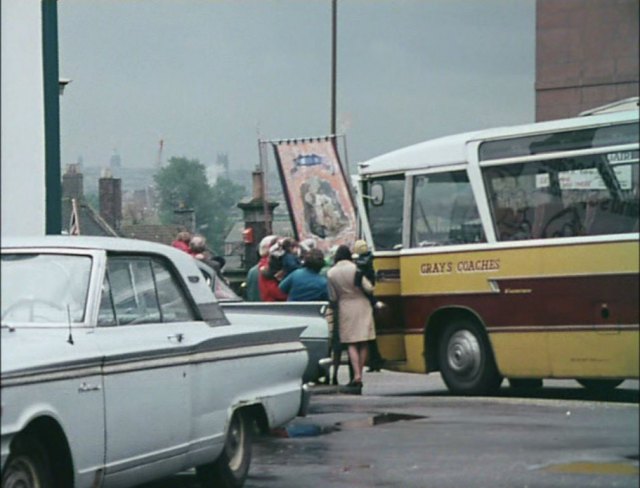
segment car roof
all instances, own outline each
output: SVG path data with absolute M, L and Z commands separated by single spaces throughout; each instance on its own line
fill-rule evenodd
M 102 250 L 115 253 L 142 253 L 159 255 L 171 260 L 183 276 L 197 304 L 215 301 L 215 296 L 203 280 L 193 282 L 189 277 L 200 277 L 201 274 L 197 266 L 197 260 L 188 253 L 168 245 L 143 240 L 114 237 L 80 236 L 48 235 L 40 236 L 2 237 L 2 253 L 23 249 L 70 250 L 83 251 Z
M 164 254 L 168 251 L 172 253 L 175 251 L 183 252 L 166 245 L 149 241 L 116 237 L 51 235 L 44 236 L 20 236 L 2 237 L 2 249 L 11 248 L 36 247 L 48 247 L 78 249 L 103 249 L 109 251 L 117 251 L 121 252 L 142 250 Z

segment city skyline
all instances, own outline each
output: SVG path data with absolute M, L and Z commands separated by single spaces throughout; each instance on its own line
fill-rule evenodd
M 107 165 L 115 149 L 126 167 L 151 167 L 157 164 L 162 139 L 162 161 L 175 157 L 197 159 L 206 166 L 215 163 L 218 153 L 227 153 L 232 169 L 251 169 L 259 162 L 258 139 L 277 139 L 327 135 L 330 131 L 331 4 L 328 0 L 174 1 L 121 2 L 89 0 L 66 0 L 58 6 L 60 76 L 72 80 L 61 99 L 61 147 L 63 167 L 82 158 L 86 165 Z M 473 2 L 469 0 L 421 2 L 416 0 L 384 1 L 339 0 L 337 30 L 337 130 L 346 137 L 347 155 L 352 171 L 356 162 L 423 140 L 469 130 L 534 121 L 535 39 L 535 0 Z

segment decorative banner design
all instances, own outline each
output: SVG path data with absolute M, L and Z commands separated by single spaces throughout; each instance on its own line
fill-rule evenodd
M 295 236 L 298 241 L 310 238 L 314 239 L 321 250 L 327 251 L 335 245 L 345 244 L 351 248 L 354 244 L 356 233 L 355 207 L 348 186 L 348 180 L 340 162 L 334 137 L 312 140 L 296 140 L 272 142 L 285 197 L 292 220 Z

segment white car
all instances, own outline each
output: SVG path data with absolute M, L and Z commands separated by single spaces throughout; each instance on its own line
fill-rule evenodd
M 251 457 L 251 433 L 257 428 L 265 431 L 282 425 L 305 411 L 310 393 L 300 379 L 307 365 L 307 352 L 299 337 L 303 328 L 282 322 L 267 330 L 239 317 L 230 324 L 191 256 L 171 247 L 138 240 L 68 236 L 2 239 L 1 424 L 2 487 L 129 487 L 195 467 L 203 486 L 241 487 L 247 475 Z
M 327 301 L 299 302 L 251 302 L 245 301 L 232 290 L 218 274 L 215 270 L 201 261 L 197 260 L 197 264 L 218 300 L 227 317 L 233 321 L 241 321 L 248 320 L 269 329 L 277 326 L 281 323 L 298 324 L 304 328 L 300 337 L 309 354 L 309 361 L 301 379 L 306 383 L 317 383 L 323 378 L 328 379 L 331 362 L 330 353 L 331 340 L 328 323 L 325 317 L 325 312 L 328 305 Z

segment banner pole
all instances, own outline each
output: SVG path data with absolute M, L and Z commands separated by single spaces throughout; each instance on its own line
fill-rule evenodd
M 266 235 L 272 235 L 273 231 L 272 225 L 272 221 L 269 217 L 269 211 L 267 199 L 268 192 L 267 191 L 267 170 L 268 156 L 266 152 L 266 147 L 267 141 L 258 140 L 259 146 L 259 162 L 262 175 L 262 191 L 261 198 L 262 200 Z

